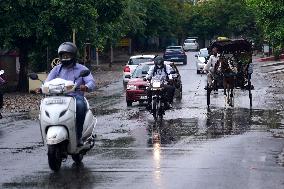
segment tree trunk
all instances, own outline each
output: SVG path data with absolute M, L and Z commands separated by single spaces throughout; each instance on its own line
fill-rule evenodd
M 23 46 L 19 49 L 20 51 L 19 61 L 20 65 L 19 80 L 18 82 L 17 91 L 26 92 L 28 91 L 28 81 L 27 76 L 28 60 L 28 49 L 27 49 Z

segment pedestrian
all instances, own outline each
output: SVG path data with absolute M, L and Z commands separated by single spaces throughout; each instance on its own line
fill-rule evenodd
M 2 109 L 4 104 L 3 103 L 3 90 L 1 86 L 4 86 L 2 85 L 6 82 L 5 81 L 0 75 L 0 119 L 2 119 Z
M 76 45 L 70 42 L 65 42 L 60 45 L 58 49 L 58 53 L 60 61 L 60 64 L 54 67 L 49 74 L 45 82 L 52 80 L 56 78 L 59 78 L 67 80 L 75 81 L 79 87 L 80 90 L 68 95 L 74 96 L 76 100 L 76 124 L 77 136 L 78 146 L 83 146 L 82 135 L 83 125 L 84 123 L 87 106 L 86 102 L 84 98 L 84 92 L 90 92 L 94 90 L 95 86 L 95 81 L 92 74 L 82 78 L 78 78 L 80 72 L 84 70 L 88 70 L 88 68 L 83 65 L 79 64 L 77 58 L 77 49 Z

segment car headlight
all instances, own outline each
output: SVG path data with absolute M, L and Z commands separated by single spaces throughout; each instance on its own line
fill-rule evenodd
M 137 88 L 137 86 L 133 85 L 127 85 L 127 90 L 136 90 Z

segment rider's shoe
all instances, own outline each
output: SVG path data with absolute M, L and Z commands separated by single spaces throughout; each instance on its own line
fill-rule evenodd
M 83 146 L 84 142 L 83 144 L 83 141 L 81 137 L 77 142 L 77 145 L 78 147 Z

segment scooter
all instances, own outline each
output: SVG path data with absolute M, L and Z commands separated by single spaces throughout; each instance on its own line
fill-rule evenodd
M 43 84 L 41 88 L 42 93 L 45 94 L 45 98 L 41 101 L 39 118 L 40 122 L 40 129 L 43 141 L 48 147 L 48 161 L 50 169 L 57 172 L 61 167 L 62 161 L 67 159 L 68 155 L 71 155 L 75 163 L 80 163 L 87 151 L 88 151 L 94 146 L 95 138 L 94 130 L 97 120 L 90 109 L 88 101 L 85 98 L 87 105 L 87 110 L 83 127 L 82 138 L 83 142 L 83 146 L 77 146 L 76 123 L 76 99 L 67 94 L 78 89 L 74 81 L 80 77 L 84 77 L 90 74 L 90 70 L 85 70 L 80 73 L 80 76 L 73 81 L 68 81 L 63 79 L 57 78 L 45 83 L 40 80 Z M 38 75 L 33 73 L 28 76 L 33 80 L 39 80 Z

